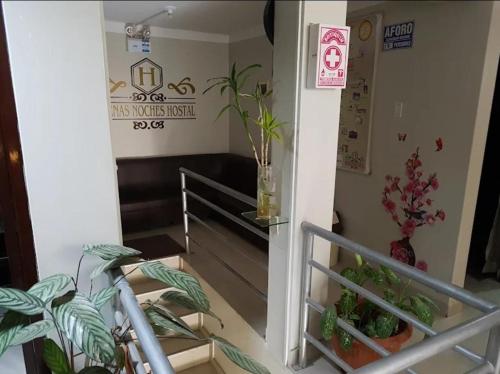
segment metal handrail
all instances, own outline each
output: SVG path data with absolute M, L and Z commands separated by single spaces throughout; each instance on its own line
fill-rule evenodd
M 152 370 L 156 374 L 175 374 L 174 370 L 162 348 L 152 328 L 139 304 L 131 287 L 121 271 L 115 271 L 113 274 L 115 286 L 120 290 L 120 298 L 121 304 L 124 309 L 141 345 L 142 350 L 144 353 Z M 137 360 L 137 357 L 132 357 L 133 360 Z
M 257 201 L 253 198 L 220 183 L 187 169 L 182 167 L 179 169 L 181 180 L 181 186 L 183 213 L 185 247 L 187 254 L 191 253 L 190 243 L 191 237 L 189 233 L 189 221 L 190 219 L 200 224 L 205 228 L 219 237 L 224 238 L 224 235 L 219 232 L 188 209 L 188 196 L 227 218 L 249 231 L 263 239 L 269 242 L 269 235 L 237 216 L 201 196 L 187 187 L 186 176 L 202 183 L 212 188 L 238 200 L 250 206 L 257 207 Z M 236 270 L 222 258 L 208 248 L 205 248 L 210 255 L 255 292 L 259 298 L 267 302 L 267 295 L 259 289 Z M 242 255 L 255 262 L 256 261 L 241 251 Z
M 339 235 L 308 222 L 302 222 L 302 228 L 304 235 L 304 254 L 302 288 L 302 307 L 299 364 L 303 369 L 307 364 L 307 346 L 309 342 L 347 372 L 366 374 L 383 374 L 397 373 L 404 370 L 410 373 L 415 373 L 411 366 L 450 348 L 451 348 L 479 365 L 469 373 L 498 373 L 500 369 L 500 309 L 494 304 L 484 300 L 458 287 L 434 278 L 421 271 L 390 258 Z M 313 268 L 317 270 L 403 320 L 411 324 L 431 337 L 396 354 L 391 354 L 373 340 L 339 318 L 338 325 L 357 339 L 381 355 L 382 359 L 355 371 L 343 360 L 308 332 L 309 312 L 310 308 L 320 313 L 324 310 L 323 306 L 311 299 L 311 274 Z M 460 301 L 487 314 L 466 323 L 442 332 L 436 332 L 413 316 L 389 303 L 370 291 L 350 281 L 338 273 L 313 260 L 313 250 L 314 236 L 318 236 L 331 242 L 354 254 L 358 254 L 366 259 L 387 267 L 434 290 Z M 485 357 L 479 355 L 463 347 L 458 345 L 469 337 L 492 328 Z
M 137 348 L 137 347 L 131 338 L 126 344 L 128 349 L 128 354 L 133 364 L 135 374 L 146 374 L 144 363 Z M 121 326 L 123 332 L 129 329 L 130 323 L 126 321 L 121 311 L 117 310 L 115 313 L 115 320 L 118 326 Z M 126 337 L 130 338 L 130 334 L 128 332 Z

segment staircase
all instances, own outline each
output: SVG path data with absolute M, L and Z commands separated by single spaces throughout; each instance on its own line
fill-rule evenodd
M 220 359 L 223 353 L 219 351 L 211 341 L 206 341 L 202 340 L 198 341 L 173 335 L 172 337 L 164 338 L 159 339 L 164 351 L 176 373 L 183 374 L 222 374 L 226 372 L 231 373 L 239 372 L 239 368 L 235 367 L 227 367 L 224 370 L 220 363 L 225 366 L 233 365 L 226 360 Z M 139 271 L 135 271 L 126 276 L 127 280 L 135 294 L 140 305 L 148 300 L 155 300 L 159 299 L 160 295 L 169 290 L 163 283 L 147 278 Z M 185 309 L 176 305 L 161 301 L 161 303 L 177 315 L 188 325 L 192 328 L 199 337 L 203 338 L 209 336 L 209 332 L 205 325 L 205 315 Z M 173 256 L 154 260 L 160 261 L 169 267 L 185 271 L 185 264 L 182 258 L 178 256 Z M 138 264 L 131 264 L 121 267 L 123 274 L 131 272 Z M 150 372 L 149 366 L 139 344 L 137 344 L 140 353 L 145 363 L 145 368 L 146 372 Z M 131 334 L 132 338 L 136 338 L 135 334 L 132 330 Z

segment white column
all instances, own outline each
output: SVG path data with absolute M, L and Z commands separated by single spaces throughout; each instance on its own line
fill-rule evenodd
M 102 6 L 102 2 L 54 2 L 36 1 L 32 2 L 3 2 L 9 54 L 24 164 L 24 170 L 40 279 L 56 273 L 75 274 L 83 244 L 100 242 L 119 243 L 121 238 L 115 165 L 112 154 L 109 124 L 106 66 Z M 90 258 L 83 262 L 81 275 L 84 289 L 88 287 L 88 275 L 95 262 Z
M 345 25 L 346 13 L 346 1 L 322 1 L 288 2 L 276 2 L 274 61 L 274 94 L 273 113 L 281 120 L 287 122 L 284 143 L 273 144 L 272 164 L 281 172 L 281 197 L 282 215 L 290 217 L 290 223 L 281 227 L 271 235 L 269 257 L 269 288 L 267 332 L 266 336 L 269 349 L 284 363 L 291 364 L 295 359 L 294 353 L 298 343 L 302 257 L 302 236 L 300 225 L 305 220 L 331 230 L 335 178 L 341 90 L 319 90 L 306 88 L 308 32 L 310 23 L 325 23 Z M 330 244 L 325 242 L 317 242 L 315 248 L 317 261 L 329 266 Z M 313 282 L 315 297 L 321 300 L 327 296 L 327 278 L 314 275 Z

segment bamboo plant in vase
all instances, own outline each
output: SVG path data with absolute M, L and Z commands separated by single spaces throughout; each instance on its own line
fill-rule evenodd
M 278 209 L 275 196 L 276 190 L 276 179 L 270 163 L 269 153 L 272 140 L 282 140 L 278 130 L 284 123 L 279 121 L 272 114 L 266 102 L 272 94 L 272 90 L 267 89 L 267 84 L 257 83 L 253 92 L 245 92 L 245 84 L 251 76 L 262 65 L 256 64 L 250 65 L 238 71 L 234 62 L 229 76 L 219 77 L 208 79 L 211 84 L 204 92 L 205 93 L 218 87 L 222 96 L 227 89 L 231 93 L 230 102 L 219 111 L 216 121 L 228 110 L 232 109 L 238 114 L 258 167 L 257 184 L 257 219 L 269 219 L 277 214 Z M 257 126 L 259 130 L 260 146 L 255 141 L 251 126 Z M 256 114 L 253 118 L 248 108 L 249 102 L 253 107 Z

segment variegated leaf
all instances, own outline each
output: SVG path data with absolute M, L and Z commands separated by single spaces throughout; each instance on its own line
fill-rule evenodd
M 52 320 L 41 320 L 43 321 L 38 321 L 24 327 L 18 331 L 13 339 L 10 344 L 12 346 L 23 344 L 37 338 L 44 336 L 55 327 L 55 326 Z
M 196 278 L 189 274 L 169 267 L 158 261 L 154 262 L 147 262 L 139 266 L 144 275 L 148 277 L 162 282 L 172 287 L 185 291 L 194 301 L 198 305 L 205 310 L 210 310 L 210 303 L 199 282 Z
M 15 337 L 18 332 L 29 322 L 28 317 L 19 313 L 12 311 L 8 311 L 0 323 L 0 357 L 6 351 L 8 347 L 12 345 L 12 341 Z
M 110 260 L 122 257 L 137 256 L 141 254 L 141 252 L 131 248 L 119 245 L 111 244 L 88 244 L 83 246 L 83 250 L 84 254 L 89 255 L 94 255 L 99 257 L 105 260 Z
M 160 298 L 168 302 L 171 302 L 175 304 L 183 307 L 192 311 L 200 312 L 209 315 L 218 320 L 222 328 L 223 326 L 222 320 L 214 313 L 210 310 L 206 310 L 206 309 L 199 305 L 188 295 L 184 292 L 177 291 L 171 290 L 161 294 Z
M 26 315 L 35 315 L 41 313 L 44 309 L 45 303 L 37 297 L 30 294 L 26 292 L 17 289 L 9 288 L 0 288 L 0 307 L 10 310 L 14 310 Z
M 243 369 L 253 374 L 271 374 L 269 370 L 264 366 L 258 362 L 248 355 L 244 353 L 238 348 L 230 343 L 226 340 L 220 337 L 215 336 L 211 336 L 211 338 L 214 342 L 229 359 L 238 366 Z
M 108 260 L 100 264 L 95 268 L 93 270 L 90 275 L 90 277 L 92 280 L 104 272 L 124 265 L 135 263 L 141 261 L 141 259 L 137 257 L 120 257 L 114 259 Z
M 71 341 L 90 358 L 99 362 L 108 363 L 112 362 L 114 358 L 114 351 L 115 347 L 114 340 L 109 329 L 106 325 L 102 316 L 93 303 L 87 297 L 77 293 L 71 301 L 53 307 L 53 311 L 57 325 L 67 338 Z
M 95 305 L 98 310 L 99 310 L 117 293 L 118 289 L 114 287 L 110 287 L 101 290 L 95 294 L 90 297 L 91 302 Z
M 199 339 L 189 327 L 187 328 L 182 326 L 168 318 L 164 315 L 159 313 L 153 308 L 147 308 L 145 313 L 149 320 L 152 325 L 158 327 L 162 330 L 166 330 L 168 332 L 172 332 L 178 334 L 184 335 L 190 337 L 194 339 Z
M 71 282 L 71 277 L 65 274 L 55 274 L 37 283 L 26 292 L 42 300 L 45 304 L 49 302 L 60 292 L 65 289 L 67 285 Z
M 66 356 L 60 347 L 51 339 L 44 339 L 43 355 L 43 359 L 45 363 L 52 373 L 53 374 L 65 374 L 72 373 L 68 360 Z

